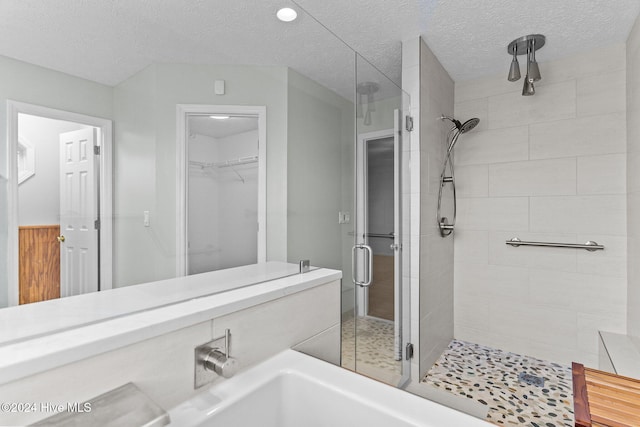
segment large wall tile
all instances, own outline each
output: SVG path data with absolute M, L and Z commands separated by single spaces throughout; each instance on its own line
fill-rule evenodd
M 626 332 L 626 310 L 612 313 L 606 315 L 586 313 L 579 313 L 577 318 L 578 336 L 578 348 L 580 352 L 596 353 L 598 348 L 599 340 L 599 336 L 598 331 L 602 331 L 625 334 Z M 598 366 L 591 366 L 596 368 Z
M 505 75 L 493 75 L 469 81 L 463 81 L 455 84 L 455 103 L 460 103 L 481 98 L 486 98 L 498 94 L 512 93 L 515 94 L 520 93 L 522 89 L 522 85 L 514 84 L 506 80 Z
M 514 337 L 561 347 L 576 347 L 577 337 L 577 324 L 575 312 L 559 308 L 553 308 L 545 306 L 527 304 L 515 305 L 504 305 L 499 301 L 495 301 L 490 312 L 490 325 L 492 332 L 508 337 Z
M 565 120 L 546 123 L 534 124 L 530 126 L 530 159 L 541 159 L 619 153 L 624 153 L 626 149 L 625 142 L 626 138 L 625 123 L 625 118 L 623 114 L 610 114 L 599 116 L 596 120 L 592 117 Z
M 583 233 L 604 234 L 624 236 L 626 232 L 626 197 L 622 195 L 605 195 L 605 196 L 549 197 L 531 197 L 530 202 L 530 232 Z
M 577 162 L 577 173 L 578 179 L 577 186 L 578 194 L 626 194 L 626 156 L 623 154 L 614 154 L 612 155 L 578 157 Z
M 455 118 L 462 122 L 464 122 L 472 118 L 479 118 L 480 122 L 470 133 L 482 131 L 488 129 L 488 98 L 482 98 L 456 103 L 454 107 L 455 111 Z
M 518 161 L 521 160 L 527 160 L 529 155 L 528 136 L 528 129 L 526 126 L 503 129 L 497 129 L 484 131 L 472 132 L 461 135 L 455 149 L 455 165 L 485 164 Z
M 544 50 L 539 52 L 538 59 L 542 76 L 542 80 L 539 82 L 541 86 L 548 82 L 550 83 L 564 81 L 588 76 L 605 75 L 615 71 L 623 70 L 625 66 L 625 43 L 619 43 L 614 45 L 598 48 L 579 53 L 556 61 L 543 61 Z
M 489 231 L 478 231 L 466 229 L 461 227 L 455 231 L 454 244 L 455 263 L 459 263 L 488 264 L 489 258 Z
M 489 113 L 489 128 L 494 129 L 525 125 L 536 123 L 568 119 L 576 117 L 576 86 L 574 81 L 569 81 L 547 85 L 543 90 L 537 91 L 535 96 L 526 97 L 513 93 L 498 95 L 489 97 L 488 109 Z
M 412 288 L 412 304 L 420 303 L 416 314 L 412 313 L 412 323 L 419 332 L 419 346 L 417 354 L 420 365 L 418 370 L 411 375 L 416 381 L 425 374 L 453 337 L 453 261 L 454 251 L 452 238 L 444 239 L 438 234 L 436 216 L 439 181 L 447 145 L 446 137 L 451 125 L 441 120 L 441 115 L 454 116 L 454 83 L 437 58 L 422 40 L 420 46 L 420 93 L 419 97 L 420 111 L 420 206 L 420 250 L 412 251 L 412 265 L 419 269 L 419 289 Z M 446 189 L 443 199 L 443 216 L 451 216 L 452 208 L 451 204 L 452 196 L 450 187 Z M 420 323 L 416 324 L 414 320 L 417 314 Z M 430 320 L 425 323 L 426 316 L 430 316 Z
M 625 79 L 626 75 L 625 70 L 620 70 L 615 72 L 607 74 L 585 77 L 577 79 L 577 116 L 583 116 L 598 115 L 608 113 L 615 113 L 624 114 L 626 109 L 626 95 L 625 91 L 626 83 Z
M 623 278 L 599 276 L 587 274 L 562 272 L 546 270 L 530 270 L 529 294 L 530 302 L 539 306 L 560 308 L 576 312 L 598 314 L 604 315 L 622 312 L 626 311 L 626 282 Z
M 314 288 L 279 299 L 218 318 L 213 320 L 213 335 L 217 337 L 224 334 L 225 329 L 230 329 L 232 336 L 232 351 L 236 358 L 241 369 L 248 367 L 277 353 L 284 349 L 292 347 L 340 323 L 340 281 L 336 281 L 329 284 Z M 326 310 L 318 310 L 313 307 L 326 307 Z
M 584 250 L 577 251 L 577 272 L 605 276 L 626 278 L 627 272 L 627 236 L 602 235 L 591 233 L 587 234 L 577 234 L 576 243 L 585 243 L 588 241 L 594 241 L 606 247 L 604 250 L 591 252 Z
M 488 171 L 488 165 L 470 165 L 466 166 L 455 166 L 455 178 L 457 195 L 460 197 L 488 197 L 489 193 L 488 184 L 489 184 Z
M 627 157 L 626 153 L 640 152 L 640 121 L 636 120 L 640 104 L 640 43 L 631 53 L 621 44 L 590 50 L 561 60 L 545 61 L 543 50 L 539 56 L 542 80 L 536 84 L 536 96 L 521 97 L 522 82 L 515 84 L 508 82 L 503 74 L 455 84 L 456 118 L 480 117 L 482 123 L 476 130 L 460 137 L 455 154 L 459 195 L 457 229 L 455 235 L 455 337 L 562 363 L 573 361 L 597 363 L 596 330 L 609 327 L 620 327 L 627 299 L 636 310 L 628 313 L 629 320 L 640 331 L 640 296 L 640 285 L 625 293 L 625 276 L 640 278 L 640 268 L 627 261 L 627 252 L 640 254 L 640 221 L 630 218 L 627 228 L 627 210 L 640 218 L 640 168 L 640 155 Z M 513 237 L 534 241 L 582 243 L 592 239 L 606 246 L 605 250 L 596 252 L 561 248 L 527 247 L 514 248 L 504 243 Z M 629 39 L 640 41 L 639 35 Z M 640 35 L 640 23 L 635 30 Z
M 557 159 L 508 163 L 489 166 L 489 196 L 494 197 L 521 196 L 556 195 L 576 195 L 576 161 L 574 157 L 565 159 Z
M 528 273 L 528 269 L 517 267 L 487 265 L 469 264 L 461 263 L 457 262 L 455 266 L 455 294 L 459 295 L 463 293 L 469 296 L 487 297 L 493 301 L 496 300 L 523 303 L 529 298 Z
M 529 226 L 529 201 L 527 197 L 508 197 L 504 198 L 458 198 L 458 214 L 457 225 L 461 228 L 472 230 L 487 230 L 496 231 L 500 230 L 507 231 L 511 230 L 515 231 L 528 230 Z
M 522 246 L 514 247 L 505 243 L 515 237 L 525 241 L 550 242 L 562 242 L 573 243 L 576 239 L 576 234 L 558 234 L 532 233 L 520 231 L 516 233 L 512 232 L 489 232 L 489 264 L 496 265 L 510 266 L 575 272 L 577 267 L 576 251 L 563 248 Z

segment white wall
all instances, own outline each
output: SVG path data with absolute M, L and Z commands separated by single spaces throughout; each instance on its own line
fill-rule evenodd
M 640 122 L 639 118 L 640 106 L 640 17 L 636 22 L 627 41 L 626 50 L 626 96 L 627 162 L 627 196 L 628 258 L 627 327 L 629 335 L 640 336 L 640 265 L 637 261 L 640 257 Z
M 195 274 L 218 269 L 221 247 L 220 231 L 219 229 L 220 223 L 217 212 L 219 193 L 219 181 L 217 177 L 217 171 L 211 168 L 201 169 L 189 166 L 188 176 L 188 274 Z M 205 135 L 195 134 L 188 139 L 188 146 L 189 160 L 211 163 L 217 160 L 218 147 L 216 138 Z
M 18 190 L 18 216 L 20 226 L 29 225 L 50 225 L 59 224 L 60 178 L 59 174 L 60 160 L 60 153 L 59 134 L 87 128 L 87 126 L 75 123 L 22 114 L 20 114 L 18 122 L 19 136 L 24 138 L 34 147 L 36 174 L 19 185 Z
M 156 64 L 142 71 L 115 88 L 114 105 L 117 125 L 115 135 L 117 143 L 115 162 L 119 173 L 115 182 L 116 211 L 114 251 L 115 255 L 114 287 L 151 281 L 175 276 L 176 255 L 176 104 L 266 105 L 267 112 L 267 260 L 286 260 L 287 207 L 287 133 L 286 124 L 287 76 L 285 67 L 220 66 L 208 65 Z M 214 95 L 213 81 L 218 79 L 226 80 L 226 95 Z M 143 227 L 143 210 L 150 210 L 151 227 Z
M 256 263 L 258 250 L 257 244 L 258 204 L 258 162 L 232 168 L 220 169 L 219 174 L 220 187 L 218 204 L 220 240 L 223 244 L 220 263 L 220 268 L 227 268 Z M 258 156 L 258 130 L 251 131 L 218 139 L 219 147 L 219 161 L 231 160 L 251 156 Z
M 5 57 L 0 57 L 0 135 L 6 135 L 6 100 L 9 99 L 108 119 L 112 117 L 113 105 L 112 88 L 93 82 Z M 7 280 L 6 255 L 0 258 L 0 275 L 0 307 L 6 304 Z M 7 252 L 7 227 L 6 216 L 1 216 L 0 222 L 0 256 Z M 0 153 L 7 153 L 7 140 L 3 137 L 0 141 Z M 0 162 L 0 176 L 7 178 L 6 162 Z M 0 205 L 6 206 L 5 197 Z
M 455 115 L 461 122 L 475 116 L 481 119 L 480 125 L 470 133 L 461 136 L 455 151 L 456 175 L 459 196 L 457 229 L 455 233 L 455 334 L 457 338 L 563 363 L 577 361 L 597 367 L 597 330 L 626 332 L 626 281 L 625 84 L 625 45 L 614 45 L 557 61 L 540 63 L 542 78 L 533 97 L 521 97 L 522 80 L 516 83 L 507 82 L 506 74 L 455 84 Z M 504 243 L 513 236 L 525 240 L 579 243 L 594 240 L 606 247 L 603 252 L 588 252 L 581 250 L 528 247 L 512 248 Z
M 343 283 L 350 283 L 350 268 L 342 268 L 342 233 L 347 230 L 338 224 L 338 211 L 352 211 L 352 199 L 343 198 L 343 191 L 350 192 L 343 184 L 343 179 L 353 181 L 353 176 L 346 172 L 342 175 L 344 146 L 353 143 L 353 134 L 347 136 L 345 129 L 352 127 L 352 117 L 345 115 L 345 111 L 352 112 L 353 104 L 306 77 L 292 70 L 288 70 L 287 115 L 288 144 L 287 171 L 287 261 L 296 263 L 302 259 L 310 259 L 312 265 L 343 270 Z

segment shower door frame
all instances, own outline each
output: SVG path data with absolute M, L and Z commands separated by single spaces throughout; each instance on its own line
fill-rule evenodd
M 394 241 L 394 353 L 401 363 L 402 370 L 400 379 L 396 387 L 402 387 L 409 381 L 411 372 L 411 361 L 407 356 L 405 347 L 409 342 L 410 333 L 407 319 L 409 306 L 408 299 L 410 295 L 408 287 L 404 283 L 403 277 L 402 246 L 402 171 L 403 137 L 406 137 L 403 127 L 402 110 L 396 109 L 394 113 L 394 129 L 386 129 L 358 134 L 356 139 L 355 158 L 356 175 L 355 196 L 356 207 L 355 224 L 355 244 L 368 244 L 368 239 L 366 235 L 368 222 L 367 185 L 368 178 L 366 145 L 368 141 L 393 137 L 394 145 Z M 355 285 L 356 316 L 367 316 L 368 306 L 368 288 Z M 364 274 L 364 259 L 355 258 L 353 268 L 357 273 Z M 356 320 L 356 337 L 358 332 Z M 355 370 L 358 371 L 356 361 Z

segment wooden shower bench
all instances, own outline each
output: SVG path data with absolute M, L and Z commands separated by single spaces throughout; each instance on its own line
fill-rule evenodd
M 635 427 L 640 426 L 640 380 L 613 374 L 585 367 L 581 364 L 573 362 L 572 366 L 575 427 Z

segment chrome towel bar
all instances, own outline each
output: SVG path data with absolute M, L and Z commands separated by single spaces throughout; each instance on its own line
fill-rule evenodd
M 598 250 L 603 250 L 605 246 L 600 245 L 596 242 L 592 241 L 588 241 L 584 244 L 557 243 L 547 242 L 522 241 L 518 238 L 513 238 L 505 242 L 505 243 L 514 247 L 523 246 L 530 246 L 553 247 L 571 248 L 580 249 L 584 249 L 592 252 Z

